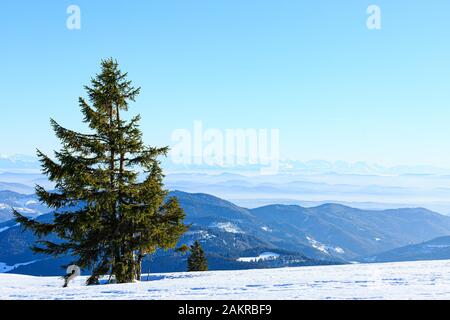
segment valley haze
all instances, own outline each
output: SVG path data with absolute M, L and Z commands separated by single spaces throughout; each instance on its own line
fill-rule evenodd
M 308 207 L 329 203 L 336 203 L 358 208 L 379 210 L 386 209 L 423 207 L 444 214 L 450 214 L 450 169 L 428 166 L 399 166 L 389 167 L 363 162 L 350 163 L 343 161 L 334 162 L 319 160 L 301 162 L 292 160 L 281 161 L 280 173 L 273 175 L 259 175 L 260 166 L 243 166 L 229 167 L 184 165 L 177 165 L 167 159 L 162 163 L 166 173 L 165 185 L 168 189 L 197 193 L 205 192 L 233 202 L 242 206 L 252 208 L 270 204 L 295 204 Z M 34 193 L 34 184 L 39 184 L 47 188 L 53 187 L 40 172 L 40 166 L 35 157 L 22 155 L 8 156 L 0 156 L 0 190 L 9 190 L 24 194 Z

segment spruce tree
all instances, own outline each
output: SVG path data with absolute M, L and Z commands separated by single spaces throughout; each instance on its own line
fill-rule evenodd
M 163 174 L 158 157 L 167 155 L 168 148 L 155 148 L 144 145 L 139 125 L 140 115 L 125 120 L 122 114 L 128 110 L 128 102 L 134 102 L 141 89 L 133 87 L 131 81 L 127 80 L 127 74 L 120 71 L 117 62 L 112 59 L 102 60 L 100 73 L 91 80 L 91 86 L 85 86 L 91 105 L 82 98 L 78 99 L 85 122 L 90 128 L 89 133 L 80 133 L 64 128 L 51 118 L 51 124 L 62 146 L 60 151 L 55 151 L 54 159 L 37 150 L 43 171 L 56 186 L 54 191 L 48 191 L 40 186 L 36 186 L 36 193 L 40 200 L 55 211 L 53 222 L 45 223 L 26 218 L 18 212 L 14 212 L 17 221 L 26 229 L 32 230 L 41 239 L 32 247 L 35 252 L 57 256 L 68 254 L 73 255 L 75 264 L 92 272 L 87 284 L 96 284 L 100 276 L 108 274 L 115 277 L 118 283 L 131 282 L 140 278 L 142 260 L 146 254 L 151 254 L 158 248 L 173 248 L 181 236 L 187 229 L 183 222 L 185 215 L 175 198 L 167 199 L 168 192 L 163 189 Z M 52 242 L 45 239 L 48 234 L 56 234 L 62 241 Z
M 192 244 L 190 248 L 191 254 L 188 259 L 188 270 L 189 272 L 196 271 L 207 271 L 208 269 L 208 265 L 206 257 L 204 252 L 203 249 L 198 241 L 195 241 L 193 245 Z

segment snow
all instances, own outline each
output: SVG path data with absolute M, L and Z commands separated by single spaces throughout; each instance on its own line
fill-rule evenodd
M 333 247 L 323 244 L 309 236 L 306 236 L 306 238 L 313 248 L 314 248 L 324 253 L 329 254 L 330 249 L 331 250 L 334 251 L 339 254 L 343 254 L 345 253 L 343 249 L 340 247 Z
M 340 247 L 335 247 L 333 250 L 338 253 L 340 254 L 344 254 L 344 250 Z
M 19 208 L 21 207 L 17 208 L 15 207 L 14 209 L 21 213 L 28 214 L 37 214 L 37 211 L 27 208 Z
M 327 250 L 326 246 L 319 242 L 308 236 L 305 238 L 308 240 L 312 247 L 320 251 L 328 254 L 328 250 Z
M 440 245 L 426 245 L 427 248 L 439 248 L 437 249 L 442 248 L 446 248 L 450 247 L 450 245 L 447 245 L 444 244 Z
M 18 223 L 12 226 L 9 226 L 1 228 L 0 229 L 0 233 L 5 231 L 13 227 L 19 226 L 20 224 Z
M 36 214 L 39 213 L 35 210 L 27 208 L 19 207 L 15 207 L 13 208 L 19 212 L 27 214 Z M 11 209 L 12 207 L 3 203 L 0 203 L 0 209 Z
M 189 231 L 184 234 L 187 235 L 191 236 L 193 235 L 199 237 L 199 238 L 204 240 L 209 239 L 216 238 L 216 236 L 214 235 L 209 234 L 207 231 L 203 230 L 197 230 L 193 231 Z
M 242 262 L 254 262 L 270 260 L 274 260 L 278 258 L 279 258 L 279 254 L 274 253 L 270 252 L 265 252 L 256 257 L 242 257 L 237 259 L 237 261 Z
M 12 266 L 7 265 L 6 263 L 0 262 L 0 273 L 4 273 L 9 272 L 20 266 L 25 266 L 34 263 L 39 260 L 34 260 L 32 261 L 31 261 L 23 263 L 19 263 Z
M 9 274 L 0 274 L 0 299 L 96 299 L 221 299 L 228 300 L 251 299 L 400 299 L 450 299 L 450 261 L 439 261 L 410 262 L 377 264 L 361 264 L 273 269 L 218 271 L 191 273 L 151 274 L 149 281 L 139 282 L 131 284 L 116 284 L 87 287 L 83 284 L 87 277 L 79 277 L 67 288 L 62 288 L 63 281 L 57 277 L 37 277 Z
M 242 233 L 244 232 L 237 227 L 237 226 L 230 222 L 218 222 L 220 223 L 215 223 L 211 225 L 211 227 L 220 229 L 226 232 L 231 233 Z

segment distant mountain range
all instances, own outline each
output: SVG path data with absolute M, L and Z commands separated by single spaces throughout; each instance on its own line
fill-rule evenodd
M 365 162 L 349 163 L 340 161 L 330 162 L 321 160 L 302 162 L 291 160 L 282 161 L 280 172 L 274 175 L 259 175 L 259 169 L 246 166 L 239 166 L 231 168 L 208 166 L 181 166 L 172 164 L 169 157 L 163 164 L 166 174 L 165 184 L 168 189 L 196 193 L 204 191 L 242 206 L 252 208 L 274 203 L 283 204 L 293 204 L 310 207 L 328 203 L 337 203 L 356 208 L 378 210 L 409 207 L 423 207 L 444 214 L 450 215 L 450 170 L 424 166 L 398 167 L 387 167 L 369 164 Z M 24 194 L 33 194 L 36 183 L 50 189 L 54 186 L 40 173 L 40 166 L 36 158 L 24 156 L 0 157 L 0 190 L 9 190 Z
M 26 195 L 11 191 L 0 191 L 0 223 L 12 219 L 12 208 L 14 208 L 27 216 L 32 217 L 36 217 L 44 213 L 48 212 L 48 208 L 40 203 L 34 194 Z
M 303 161 L 288 159 L 282 159 L 280 162 L 280 173 L 299 174 L 326 174 L 330 173 L 341 174 L 376 175 L 416 175 L 427 174 L 446 175 L 450 174 L 450 168 L 444 168 L 427 165 L 408 165 L 387 166 L 361 161 L 352 162 L 342 161 L 313 160 Z M 262 168 L 257 165 L 235 165 L 231 167 L 208 165 L 196 165 L 192 164 L 188 165 L 178 164 L 171 162 L 170 157 L 163 160 L 163 167 L 167 170 L 173 172 L 231 172 L 235 173 L 256 172 Z M 40 169 L 40 165 L 36 157 L 28 155 L 0 155 L 0 171 Z
M 173 173 L 167 175 L 165 182 L 168 189 L 175 190 L 181 190 L 194 193 L 206 191 L 209 193 L 231 201 L 242 206 L 254 208 L 267 204 L 296 204 L 304 206 L 315 206 L 327 203 L 338 203 L 362 209 L 373 209 L 377 210 L 390 208 L 423 207 L 445 214 L 450 214 L 450 176 L 436 176 L 432 175 L 414 176 L 382 176 L 326 174 L 322 175 L 297 175 L 281 174 L 273 176 L 249 176 L 227 173 L 218 174 L 186 173 Z
M 379 253 L 414 244 L 422 243 L 441 236 L 450 236 L 450 218 L 425 209 L 401 209 L 378 211 L 363 210 L 334 204 L 328 204 L 310 208 L 293 205 L 271 205 L 253 209 L 244 208 L 219 198 L 205 194 L 195 194 L 175 191 L 170 194 L 178 198 L 187 215 L 186 223 L 193 225 L 188 233 L 179 242 L 189 244 L 196 240 L 201 241 L 210 262 L 211 269 L 237 269 L 341 263 L 356 261 L 368 261 L 367 257 L 380 257 Z M 36 240 L 32 233 L 23 231 L 14 221 L 0 223 L 0 273 L 2 264 L 4 271 L 38 275 L 56 275 L 62 272 L 60 265 L 70 262 L 70 257 L 63 257 L 57 260 L 44 256 L 35 256 L 28 247 Z M 170 250 L 166 252 L 159 252 L 152 257 L 152 261 L 145 260 L 144 271 L 150 266 L 151 270 L 157 272 L 181 271 L 186 269 L 186 256 Z M 48 221 L 52 219 L 52 214 L 40 215 L 37 219 Z M 256 259 L 264 253 L 269 253 L 275 259 Z
M 48 179 L 37 171 L 35 172 L 0 172 L 0 191 L 13 191 L 19 193 L 26 194 L 30 194 L 34 193 L 34 189 L 37 183 L 38 184 L 46 188 L 52 188 L 53 184 L 47 180 Z
M 284 174 L 330 174 L 328 173 L 341 174 L 374 175 L 413 175 L 432 174 L 441 175 L 450 174 L 450 168 L 444 168 L 427 165 L 405 165 L 387 166 L 361 161 L 354 162 L 340 161 L 314 160 L 302 161 L 290 159 L 281 159 L 279 162 L 279 173 Z M 190 165 L 175 164 L 169 159 L 163 162 L 165 169 L 172 172 L 211 172 L 252 173 L 259 173 L 265 165 L 254 165 L 246 164 L 245 158 L 241 160 L 242 165 L 225 166 L 213 165 L 202 165 L 188 164 Z
M 25 155 L 0 155 L 0 171 L 25 171 L 29 172 L 40 168 L 39 162 L 36 157 Z
M 440 237 L 421 243 L 406 246 L 383 252 L 373 256 L 363 258 L 362 261 L 367 262 L 384 262 L 407 261 L 432 260 L 439 260 L 450 259 L 450 236 L 443 236 L 445 237 Z

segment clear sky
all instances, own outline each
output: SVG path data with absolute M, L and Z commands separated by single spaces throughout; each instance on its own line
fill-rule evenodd
M 450 167 L 450 0 L 398 0 L 291 0 L 159 0 L 105 1 L 98 0 L 46 1 L 5 0 L 0 3 L 0 93 L 0 154 L 33 154 L 37 146 L 47 152 L 58 146 L 49 125 L 49 117 L 53 117 L 65 127 L 81 129 L 77 97 L 84 94 L 83 87 L 99 69 L 100 59 L 110 57 L 116 58 L 135 84 L 142 87 L 142 94 L 131 108 L 133 113 L 141 113 L 146 142 L 153 145 L 170 145 L 171 132 L 178 128 L 192 128 L 194 120 L 202 120 L 205 127 L 220 128 L 280 128 L 281 156 L 303 160 L 316 159 L 357 161 L 362 160 L 383 164 L 426 164 Z M 382 13 L 382 30 L 368 30 L 366 9 L 371 4 L 379 5 Z M 67 6 L 77 4 L 81 10 L 81 30 L 66 29 Z

